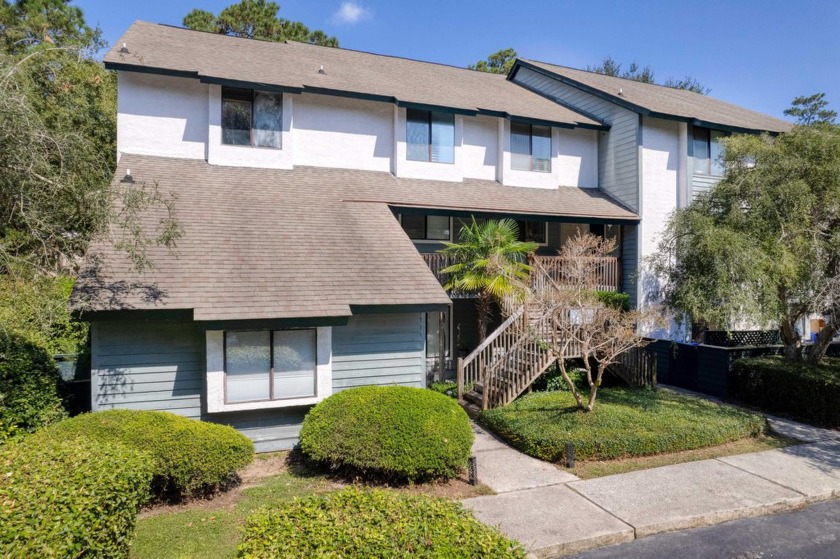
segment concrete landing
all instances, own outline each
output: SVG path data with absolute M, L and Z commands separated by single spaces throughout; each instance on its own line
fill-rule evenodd
M 574 553 L 595 547 L 626 542 L 634 539 L 634 532 L 632 528 L 564 485 L 555 485 L 489 496 L 478 497 L 463 501 L 464 505 L 473 511 L 476 517 L 486 524 L 498 527 L 507 535 L 523 544 L 531 557 L 545 558 Z
M 802 494 L 717 460 L 704 460 L 570 483 L 570 487 L 633 527 L 637 538 L 663 532 L 704 526 L 734 519 L 788 510 L 804 505 L 807 501 Z

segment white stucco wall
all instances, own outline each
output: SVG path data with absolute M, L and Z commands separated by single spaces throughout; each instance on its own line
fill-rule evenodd
M 208 86 L 192 79 L 120 71 L 118 76 L 117 123 L 117 153 L 124 153 L 196 159 L 204 159 L 208 132 L 207 106 Z
M 391 159 L 393 151 L 393 107 L 385 103 L 320 95 L 302 94 L 294 98 L 294 122 L 292 134 L 295 147 L 293 161 L 297 165 L 345 168 L 389 172 L 391 168 Z
M 498 159 L 498 117 L 477 116 L 475 117 L 463 117 L 463 139 L 460 152 L 462 160 L 461 167 L 464 178 L 472 178 L 486 180 L 496 180 L 497 171 L 496 167 Z
M 598 132 L 594 130 L 580 129 L 562 129 L 556 129 L 557 135 L 557 175 L 559 186 L 575 186 L 585 188 L 598 188 Z
M 643 259 L 656 253 L 662 233 L 672 212 L 677 208 L 680 190 L 686 170 L 686 159 L 682 151 L 685 140 L 681 140 L 684 124 L 673 121 L 645 117 L 642 122 L 641 178 L 642 220 L 640 227 L 641 266 L 639 276 L 639 300 L 644 305 L 658 303 L 659 280 L 647 269 Z M 655 337 L 673 339 L 685 339 L 685 325 L 680 325 L 674 320 L 670 320 L 666 326 L 657 330 L 649 330 L 647 333 Z

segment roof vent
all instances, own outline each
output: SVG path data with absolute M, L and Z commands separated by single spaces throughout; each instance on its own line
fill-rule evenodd
M 120 182 L 126 184 L 132 184 L 135 182 L 130 170 L 131 169 L 127 169 L 125 176 L 122 178 Z
M 326 74 L 326 72 L 323 65 L 320 65 L 320 67 L 318 71 L 319 74 Z
M 623 88 L 619 88 L 618 94 L 619 96 L 623 96 L 624 95 L 623 92 Z
M 127 45 L 124 41 L 120 50 L 121 53 L 126 53 L 126 54 L 130 53 L 130 52 L 127 47 Z

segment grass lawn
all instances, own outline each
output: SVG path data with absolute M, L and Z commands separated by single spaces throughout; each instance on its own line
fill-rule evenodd
M 746 439 L 754 439 L 765 433 L 766 421 L 762 415 L 663 390 L 637 390 L 617 388 L 601 388 L 593 413 L 578 410 L 570 392 L 562 391 L 535 393 L 524 396 L 508 406 L 481 412 L 480 422 L 516 448 L 530 455 L 552 462 L 565 462 L 567 442 L 574 443 L 576 460 L 599 461 L 658 455 L 711 447 Z
M 258 455 L 254 463 L 242 472 L 243 483 L 240 487 L 209 500 L 199 500 L 179 506 L 162 506 L 142 512 L 138 520 L 135 539 L 130 553 L 131 559 L 223 559 L 235 557 L 245 519 L 251 512 L 263 506 L 307 495 L 335 490 L 346 484 L 301 466 L 290 466 L 287 461 L 288 452 L 266 455 Z M 486 494 L 490 491 L 484 486 L 473 487 L 460 480 L 452 480 L 446 483 L 434 483 L 398 488 L 399 491 L 455 498 Z

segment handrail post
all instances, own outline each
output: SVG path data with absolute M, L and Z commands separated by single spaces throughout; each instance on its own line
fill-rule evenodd
M 464 371 L 463 358 L 458 356 L 457 363 L 457 397 L 459 402 L 463 402 L 464 386 Z

